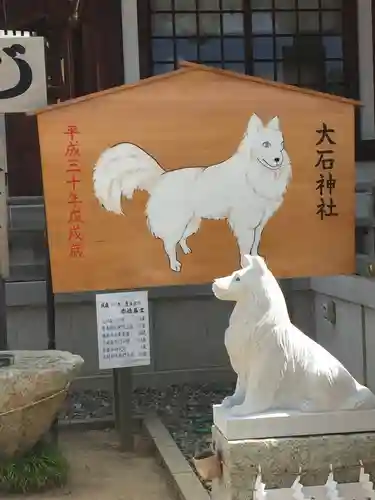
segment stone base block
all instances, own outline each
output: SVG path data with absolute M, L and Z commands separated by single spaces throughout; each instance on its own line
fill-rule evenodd
M 369 473 L 372 481 L 375 481 L 375 432 L 367 433 L 336 434 L 293 437 L 284 437 L 264 439 L 227 440 L 215 425 L 213 431 L 213 443 L 214 449 L 220 452 L 223 462 L 223 474 L 221 479 L 213 482 L 212 500 L 252 500 L 254 484 L 256 478 L 259 464 L 262 471 L 262 479 L 267 489 L 278 488 L 289 488 L 297 476 L 300 466 L 302 471 L 301 478 L 301 483 L 305 486 L 323 485 L 326 481 L 329 473 L 330 463 L 333 467 L 335 480 L 339 483 L 353 482 L 358 481 L 361 460 L 364 464 L 365 472 Z
M 213 410 L 214 424 L 228 440 L 267 438 L 274 438 L 287 436 L 322 435 L 346 433 L 350 430 L 350 433 L 371 432 L 375 431 L 375 409 L 316 413 L 286 412 L 257 414 L 246 417 L 234 417 L 230 415 L 230 411 L 220 405 L 214 405 Z

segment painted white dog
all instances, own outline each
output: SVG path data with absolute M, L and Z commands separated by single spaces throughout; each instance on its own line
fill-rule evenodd
M 105 150 L 98 159 L 93 176 L 95 195 L 106 210 L 122 215 L 121 195 L 131 199 L 136 189 L 145 190 L 150 194 L 146 210 L 149 228 L 152 234 L 163 241 L 165 251 L 169 259 L 171 270 L 178 272 L 182 268 L 176 256 L 178 243 L 186 255 L 191 251 L 187 243 L 187 238 L 198 231 L 202 219 L 226 219 L 237 239 L 241 257 L 248 253 L 257 255 L 262 231 L 270 217 L 279 209 L 291 176 L 290 158 L 284 148 L 284 142 L 278 118 L 273 118 L 265 127 L 257 115 L 253 114 L 248 123 L 247 129 L 235 153 L 228 159 L 216 165 L 208 167 L 189 167 L 165 172 L 154 158 L 136 145 L 129 143 L 121 143 Z
M 213 286 L 213 291 L 216 297 L 222 300 L 236 301 L 236 305 L 230 319 L 230 324 L 225 333 L 225 343 L 233 369 L 238 376 L 235 394 L 224 399 L 223 404 L 234 417 L 274 411 L 320 412 L 375 408 L 375 396 L 368 388 L 359 384 L 344 367 L 344 366 L 321 346 L 305 335 L 290 321 L 284 297 L 278 283 L 262 258 L 258 256 L 246 256 L 247 266 L 229 276 L 215 280 Z

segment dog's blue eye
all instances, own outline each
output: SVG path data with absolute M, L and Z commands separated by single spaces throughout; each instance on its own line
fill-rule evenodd
M 262 146 L 266 148 L 267 148 L 271 147 L 271 143 L 268 141 L 266 141 L 262 143 Z
M 240 281 L 240 277 L 238 276 L 236 276 L 235 281 L 238 281 L 236 282 Z

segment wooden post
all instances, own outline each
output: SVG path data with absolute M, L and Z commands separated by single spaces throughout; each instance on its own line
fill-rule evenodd
M 5 280 L 9 275 L 9 259 L 8 236 L 8 217 L 7 194 L 7 160 L 6 137 L 5 114 L 0 114 L 0 350 L 8 350 L 6 309 L 6 291 Z
M 46 308 L 47 324 L 48 346 L 48 350 L 56 350 L 56 331 L 55 308 L 55 297 L 53 292 L 51 266 L 47 232 L 45 230 L 46 254 Z M 50 431 L 52 439 L 55 443 L 58 441 L 58 418 L 56 418 L 52 424 Z
M 150 356 L 148 291 L 137 291 L 105 293 L 96 295 L 96 303 L 99 369 L 112 369 L 113 375 L 114 408 L 115 426 L 119 436 L 120 446 L 121 451 L 133 452 L 134 446 L 132 404 L 132 366 L 150 366 Z
M 4 277 L 0 277 L 0 350 L 3 351 L 8 349 L 7 329 L 6 308 L 6 289 Z
M 134 450 L 133 423 L 132 414 L 132 368 L 113 369 L 114 393 L 114 409 L 116 429 L 119 435 L 120 441 L 120 447 L 121 451 L 128 452 Z

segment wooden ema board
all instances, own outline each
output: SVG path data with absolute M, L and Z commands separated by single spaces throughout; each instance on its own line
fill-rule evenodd
M 209 283 L 215 277 L 231 273 L 240 266 L 238 240 L 250 237 L 238 230 L 239 224 L 245 233 L 259 223 L 259 213 L 270 217 L 262 232 L 259 249 L 276 277 L 320 276 L 353 273 L 355 268 L 354 227 L 355 210 L 354 109 L 356 102 L 198 65 L 185 63 L 178 71 L 41 110 L 38 114 L 38 122 L 54 293 L 67 292 L 140 288 L 156 286 Z M 129 190 L 131 185 L 144 185 L 149 176 L 149 192 L 135 189 L 132 199 L 122 198 L 122 209 L 126 215 L 119 215 L 103 208 L 94 191 L 93 171 L 103 151 L 119 143 L 131 143 L 106 153 L 109 159 L 100 162 L 100 189 L 107 205 L 118 203 L 120 189 Z M 177 258 L 182 268 L 173 270 L 161 238 L 152 235 L 150 228 L 163 235 L 170 247 L 172 231 L 180 231 L 177 240 L 191 223 L 200 223 L 198 231 L 186 240 L 192 252 L 185 255 L 177 241 Z M 187 167 L 208 167 L 178 176 L 170 173 Z M 288 167 L 287 154 L 290 158 L 292 177 L 288 185 L 284 170 Z M 275 200 L 280 193 L 283 181 L 286 186 L 285 196 Z M 168 173 L 156 176 L 157 163 Z M 146 215 L 146 203 L 150 203 L 151 222 Z M 248 127 L 249 121 L 255 112 L 259 117 Z M 228 221 L 237 227 L 237 232 L 230 229 Z M 281 169 L 274 161 L 282 162 Z

